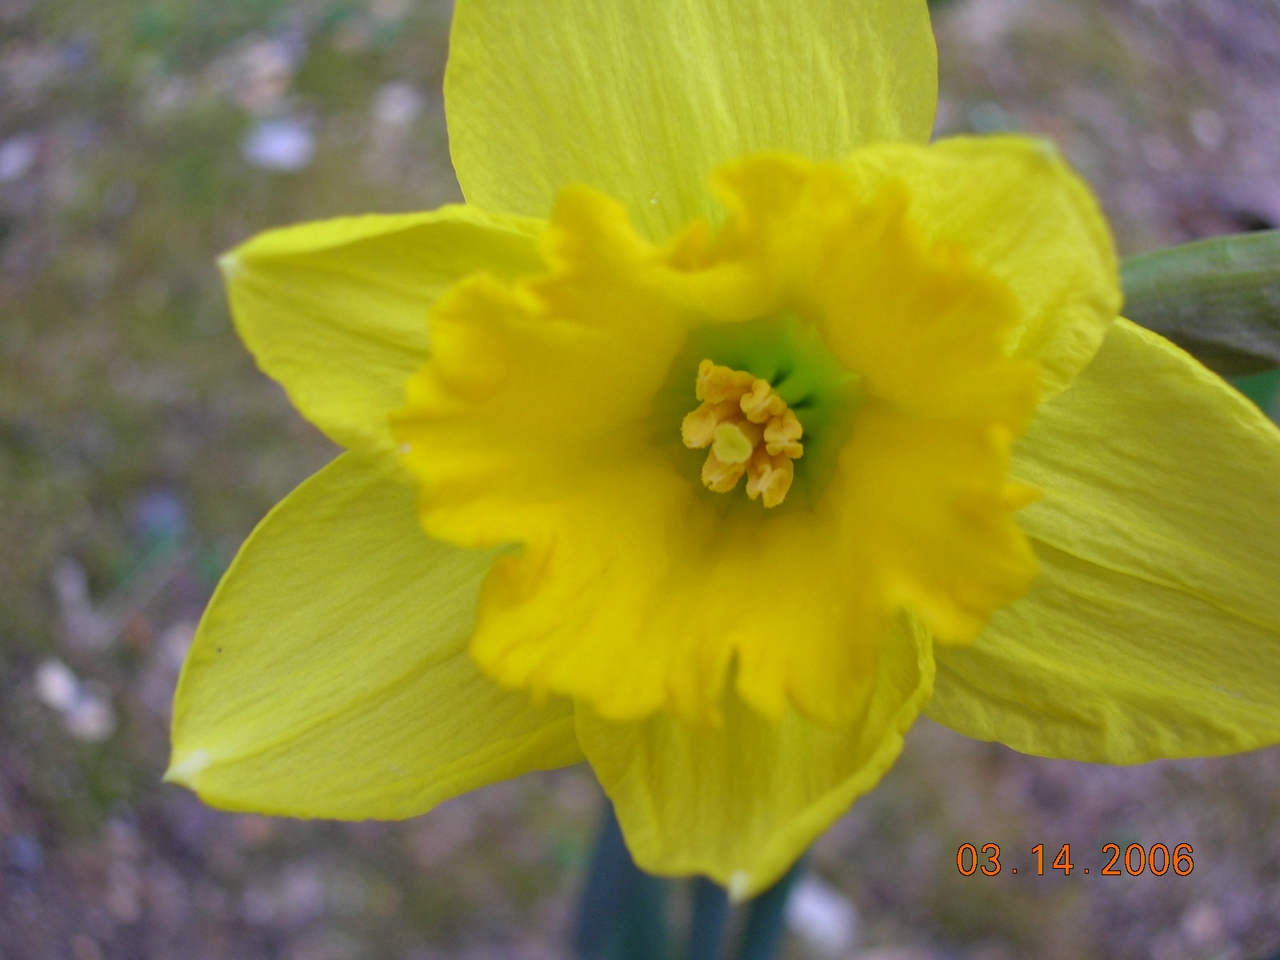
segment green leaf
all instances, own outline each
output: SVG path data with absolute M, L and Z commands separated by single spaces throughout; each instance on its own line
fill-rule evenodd
M 1247 376 L 1280 367 L 1280 229 L 1227 236 L 1181 245 L 1130 258 L 1121 265 L 1127 317 L 1177 343 L 1211 369 L 1224 376 Z

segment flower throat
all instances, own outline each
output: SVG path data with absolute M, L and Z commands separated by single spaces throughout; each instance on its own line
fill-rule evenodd
M 749 321 L 710 323 L 695 329 L 674 363 L 656 403 L 660 434 L 668 439 L 677 425 L 681 444 L 677 458 L 691 474 L 700 468 L 690 455 L 706 449 L 700 465 L 701 485 L 719 495 L 733 492 L 745 474 L 747 496 L 771 509 L 795 499 L 794 487 L 809 499 L 821 492 L 835 467 L 836 455 L 850 433 L 861 398 L 860 376 L 842 367 L 813 327 L 791 311 Z

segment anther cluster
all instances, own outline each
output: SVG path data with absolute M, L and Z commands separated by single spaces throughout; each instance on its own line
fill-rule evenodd
M 732 491 L 745 472 L 747 476 L 747 495 L 753 500 L 761 498 L 766 509 L 782 504 L 794 480 L 794 461 L 803 455 L 802 425 L 782 397 L 775 392 L 769 382 L 750 373 L 715 364 L 711 359 L 703 359 L 699 366 L 694 394 L 702 404 L 683 418 L 681 430 L 683 443 L 691 449 L 711 448 L 701 471 L 702 482 L 711 491 L 725 493 Z

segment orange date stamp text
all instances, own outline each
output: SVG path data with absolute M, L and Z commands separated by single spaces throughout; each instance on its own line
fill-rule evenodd
M 1095 866 L 1101 866 L 1096 876 L 1137 876 L 1147 873 L 1158 877 L 1171 873 L 1179 877 L 1189 875 L 1194 868 L 1193 849 L 1189 843 L 1178 843 L 1172 849 L 1161 841 L 1146 847 L 1138 843 L 1131 843 L 1122 849 L 1118 843 L 1107 843 L 1102 846 L 1102 857 Z M 1006 866 L 1001 862 L 1002 848 L 997 843 L 987 843 L 978 848 L 972 843 L 963 843 L 956 852 L 956 866 L 962 876 L 972 876 L 979 873 L 988 877 L 999 875 Z M 1059 871 L 1066 877 L 1077 871 L 1089 876 L 1092 868 L 1072 862 L 1071 845 L 1065 842 L 1049 864 L 1049 869 Z M 1034 873 L 1040 876 L 1045 875 L 1045 846 L 1042 842 L 1031 848 L 1032 861 L 1028 861 L 1024 874 Z M 1019 873 L 1018 866 L 1010 866 L 1009 871 L 1013 876 Z

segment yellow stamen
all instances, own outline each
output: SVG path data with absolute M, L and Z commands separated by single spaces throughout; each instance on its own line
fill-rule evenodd
M 769 383 L 762 379 L 755 379 L 751 386 L 750 392 L 743 396 L 740 402 L 741 409 L 751 422 L 764 423 L 774 417 L 781 417 L 787 410 L 787 403 L 773 391 Z
M 702 473 L 702 481 L 712 492 L 727 493 L 734 489 L 738 481 L 746 470 L 746 465 L 741 463 L 727 464 L 719 460 L 713 450 L 708 456 L 703 466 Z
M 714 404 L 727 400 L 737 401 L 745 393 L 751 389 L 756 378 L 749 373 L 733 370 L 728 367 L 716 365 L 707 358 L 700 362 L 695 390 L 696 399 Z
M 716 457 L 724 463 L 746 464 L 751 458 L 757 442 L 762 434 L 757 425 L 745 421 L 740 423 L 721 422 L 715 429 L 715 438 L 712 450 Z M 755 428 L 751 431 L 755 436 L 748 435 L 748 428 Z
M 797 458 L 802 455 L 803 449 L 799 441 L 803 433 L 803 428 L 793 412 L 788 408 L 782 416 L 771 418 L 762 435 L 769 454 L 774 455 L 785 453 L 788 457 Z
M 746 489 L 749 497 L 754 500 L 763 495 L 763 504 L 767 509 L 782 503 L 794 479 L 794 465 L 792 459 L 784 455 L 770 455 L 765 448 L 758 448 L 748 467 L 748 481 Z
M 711 445 L 715 437 L 715 431 L 719 424 L 736 416 L 740 416 L 737 398 L 716 404 L 705 402 L 697 409 L 686 415 L 682 423 L 682 439 L 685 445 L 691 449 L 700 449 Z
M 752 500 L 761 499 L 767 509 L 782 503 L 794 480 L 794 460 L 803 456 L 803 428 L 798 418 L 767 381 L 705 359 L 700 363 L 694 392 L 701 405 L 684 417 L 681 429 L 683 443 L 692 450 L 711 447 L 702 470 L 702 483 L 715 492 L 726 493 L 734 489 L 744 473 L 748 476 L 747 493 Z

